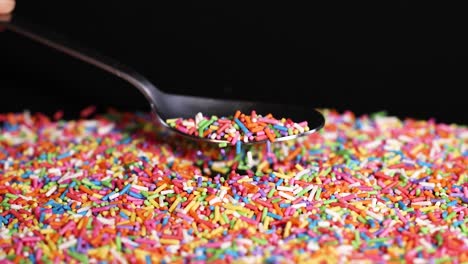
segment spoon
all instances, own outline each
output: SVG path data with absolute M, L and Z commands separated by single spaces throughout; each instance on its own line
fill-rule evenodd
M 189 135 L 169 126 L 165 121 L 174 118 L 193 118 L 199 112 L 206 116 L 232 116 L 237 109 L 244 113 L 250 113 L 253 109 L 259 114 L 265 115 L 270 113 L 277 118 L 290 118 L 296 122 L 308 121 L 309 131 L 295 135 L 276 138 L 276 141 L 284 141 L 294 139 L 314 133 L 323 127 L 325 121 L 323 115 L 316 110 L 306 106 L 245 101 L 219 99 L 171 94 L 163 92 L 154 86 L 147 78 L 135 71 L 111 59 L 102 56 L 94 52 L 67 41 L 63 38 L 17 18 L 11 20 L 5 19 L 0 19 L 0 25 L 11 31 L 85 62 L 110 73 L 126 81 L 135 87 L 145 96 L 151 107 L 151 111 L 157 124 L 164 126 L 171 131 L 189 138 L 198 142 L 202 141 L 212 143 L 228 143 L 228 140 L 222 140 L 198 137 Z M 249 142 L 248 144 L 264 143 L 267 140 Z

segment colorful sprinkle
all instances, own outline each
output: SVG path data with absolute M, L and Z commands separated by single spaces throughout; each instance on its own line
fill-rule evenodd
M 462 126 L 439 124 L 432 121 L 401 120 L 380 115 L 356 118 L 350 111 L 343 114 L 324 110 L 327 123 L 319 133 L 290 142 L 255 145 L 243 144 L 240 152 L 232 141 L 242 141 L 245 127 L 255 140 L 263 131 L 265 138 L 301 130 L 289 121 L 238 113 L 228 120 L 198 116 L 193 120 L 172 120 L 173 124 L 208 137 L 220 130 L 231 138 L 232 146 L 224 149 L 175 140 L 153 126 L 147 114 L 111 113 L 90 119 L 70 121 L 55 121 L 41 114 L 0 114 L 0 263 L 163 263 L 206 262 L 291 263 L 313 261 L 328 263 L 368 262 L 377 263 L 466 263 L 468 259 L 468 129 Z M 265 123 L 257 136 L 251 129 L 247 117 Z M 86 109 L 82 116 L 90 116 L 95 109 Z

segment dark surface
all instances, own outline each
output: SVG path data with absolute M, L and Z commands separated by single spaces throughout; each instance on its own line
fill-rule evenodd
M 193 95 L 308 104 L 312 107 L 325 107 L 353 111 L 359 114 L 385 110 L 394 115 L 426 119 L 434 117 L 441 122 L 467 124 L 466 97 L 462 95 L 467 88 L 466 45 L 463 32 L 464 18 L 460 8 L 423 5 L 401 1 L 391 6 L 357 6 L 353 4 L 322 4 L 311 6 L 302 6 L 290 3 L 278 5 L 236 5 L 197 2 L 188 5 L 143 1 L 129 5 L 127 1 L 77 1 L 20 1 L 15 15 L 29 19 L 135 68 L 166 92 L 181 93 Z M 17 36 L 9 32 L 2 32 L 0 36 L 0 112 L 27 110 L 51 112 L 61 108 L 71 115 L 89 104 L 98 105 L 101 111 L 110 106 L 125 110 L 148 110 L 145 100 L 135 89 L 107 74 Z

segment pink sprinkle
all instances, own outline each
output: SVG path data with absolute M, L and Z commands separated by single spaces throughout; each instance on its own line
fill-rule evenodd
M 239 218 L 245 222 L 250 223 L 248 224 L 254 225 L 256 226 L 257 224 L 253 219 L 245 217 L 246 216 L 240 216 Z

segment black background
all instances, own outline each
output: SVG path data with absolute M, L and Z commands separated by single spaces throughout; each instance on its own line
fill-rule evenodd
M 465 91 L 467 87 L 466 46 L 466 17 L 461 7 L 408 1 L 391 1 L 391 5 L 348 2 L 340 3 L 328 1 L 299 4 L 290 1 L 262 4 L 219 1 L 214 2 L 196 1 L 191 3 L 168 1 L 19 1 L 14 16 L 22 17 L 68 37 L 137 69 L 161 89 L 168 92 L 206 96 L 273 101 L 307 104 L 313 107 L 349 110 L 361 114 L 384 110 L 393 115 L 422 119 L 435 118 L 440 122 L 467 124 Z M 123 110 L 148 110 L 145 100 L 134 88 L 115 78 L 92 67 L 31 42 L 10 32 L 1 32 L 0 40 L 0 112 L 20 111 L 26 109 L 50 113 L 63 108 L 71 117 L 84 107 L 94 104 L 103 112 L 108 105 Z

